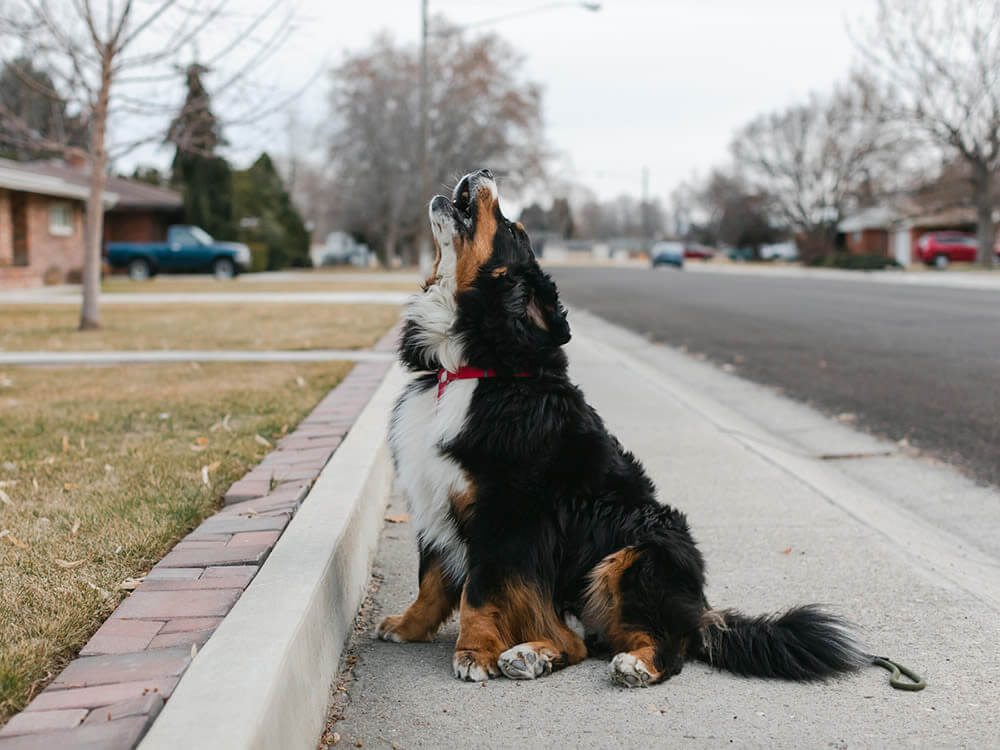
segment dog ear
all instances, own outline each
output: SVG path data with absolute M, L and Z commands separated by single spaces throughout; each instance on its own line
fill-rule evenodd
M 568 342 L 571 336 L 565 310 L 556 298 L 552 305 L 540 302 L 537 296 L 532 293 L 526 308 L 526 314 L 532 325 L 546 334 L 551 346 L 560 346 Z

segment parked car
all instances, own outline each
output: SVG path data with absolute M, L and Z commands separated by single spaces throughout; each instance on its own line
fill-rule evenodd
M 679 268 L 683 268 L 685 249 L 683 244 L 679 242 L 664 241 L 655 243 L 650 251 L 650 258 L 652 267 L 655 268 L 660 265 L 667 265 Z
M 698 244 L 691 243 L 684 246 L 684 259 L 710 260 L 715 257 L 716 252 L 713 248 Z
M 931 232 L 922 236 L 917 244 L 917 255 L 918 259 L 928 265 L 932 265 L 940 269 L 946 268 L 953 262 L 975 262 L 978 251 L 978 243 L 975 234 L 960 232 Z M 1000 261 L 1000 245 L 994 249 Z
M 112 268 L 126 269 L 130 278 L 143 281 L 159 273 L 181 272 L 185 273 L 210 272 L 220 279 L 228 279 L 249 268 L 251 263 L 251 253 L 249 247 L 240 243 L 215 241 L 208 233 L 196 226 L 175 225 L 168 227 L 167 242 L 132 243 L 128 242 L 110 242 L 106 244 L 106 260 Z

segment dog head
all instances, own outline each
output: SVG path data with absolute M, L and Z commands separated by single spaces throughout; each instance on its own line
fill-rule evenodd
M 430 203 L 429 216 L 436 249 L 435 267 L 422 295 L 414 299 L 409 308 L 402 349 L 404 362 L 416 369 L 456 369 L 464 365 L 495 369 L 500 373 L 565 366 L 560 347 L 570 339 L 569 326 L 554 283 L 539 267 L 524 227 L 508 220 L 500 210 L 498 189 L 491 171 L 484 169 L 461 178 L 450 199 L 438 194 Z

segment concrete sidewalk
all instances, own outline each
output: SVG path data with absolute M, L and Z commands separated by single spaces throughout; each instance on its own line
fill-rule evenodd
M 416 594 L 416 555 L 409 524 L 386 524 L 373 581 L 379 584 L 345 661 L 344 690 L 335 689 L 331 728 L 344 746 L 385 747 L 712 747 L 997 746 L 1000 736 L 996 707 L 1000 701 L 1000 571 L 996 543 L 1000 529 L 1000 492 L 977 486 L 948 468 L 909 455 L 904 448 L 858 433 L 803 406 L 582 313 L 573 312 L 574 339 L 569 346 L 572 375 L 623 443 L 642 459 L 664 499 L 686 512 L 708 562 L 710 602 L 758 614 L 808 602 L 823 602 L 858 622 L 870 650 L 895 658 L 925 676 L 930 687 L 918 694 L 893 691 L 884 671 L 874 668 L 829 683 L 805 685 L 732 677 L 693 662 L 666 684 L 632 692 L 611 686 L 606 662 L 594 659 L 535 682 L 460 683 L 451 676 L 450 662 L 458 625 L 451 621 L 431 644 L 397 644 L 375 641 L 372 630 L 382 616 L 401 612 Z

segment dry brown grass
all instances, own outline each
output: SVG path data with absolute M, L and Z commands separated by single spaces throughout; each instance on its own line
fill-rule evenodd
M 349 292 L 388 291 L 417 293 L 421 288 L 418 280 L 408 281 L 392 278 L 380 279 L 369 276 L 356 280 L 341 277 L 324 279 L 323 271 L 312 272 L 314 279 L 295 281 L 247 281 L 241 278 L 223 281 L 217 280 L 211 277 L 197 278 L 186 277 L 182 278 L 158 277 L 149 281 L 137 282 L 121 277 L 113 277 L 103 280 L 102 291 L 108 293 L 186 293 L 221 292 L 242 293 L 265 292 Z
M 217 508 L 222 493 L 268 451 L 254 436 L 270 439 L 297 423 L 351 369 L 348 363 L 325 364 L 209 365 L 163 365 L 120 368 L 8 369 L 0 374 L 0 551 L 0 726 L 17 711 L 69 661 L 124 596 L 118 584 L 147 570 L 181 537 Z M 203 482 L 202 467 L 211 467 L 208 486 Z M 228 413 L 231 432 L 218 426 Z
M 78 330 L 79 312 L 75 305 L 12 305 L 0 307 L 0 350 L 15 351 L 35 350 L 58 351 L 197 349 L 295 350 L 310 349 L 352 349 L 370 347 L 399 318 L 400 308 L 391 305 L 349 304 L 215 304 L 167 304 L 106 305 L 102 309 L 102 330 L 82 332 Z

